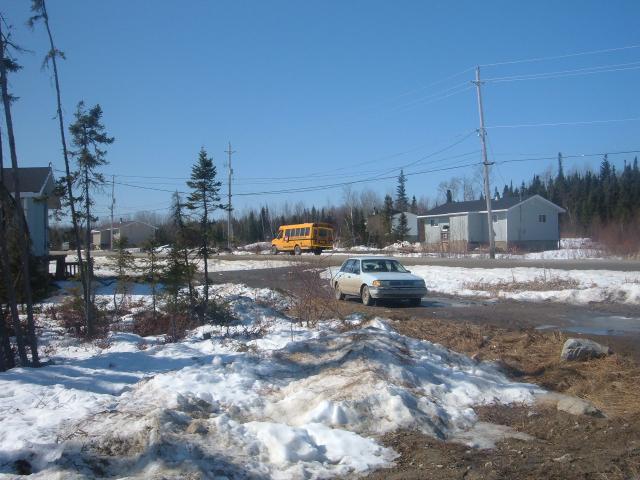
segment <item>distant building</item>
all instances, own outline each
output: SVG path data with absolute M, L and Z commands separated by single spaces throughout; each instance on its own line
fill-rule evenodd
M 18 178 L 22 203 L 31 241 L 31 249 L 34 256 L 42 257 L 49 255 L 49 209 L 60 209 L 60 200 L 55 194 L 55 182 L 52 167 L 29 167 L 18 169 Z M 5 167 L 2 171 L 3 184 L 13 198 L 15 190 L 15 180 L 12 169 Z
M 136 221 L 121 222 L 113 225 L 113 241 L 114 243 L 121 238 L 126 238 L 128 246 L 133 247 L 140 246 L 148 240 L 152 239 L 158 228 L 144 222 Z M 97 249 L 109 249 L 111 246 L 111 227 L 108 228 L 92 230 L 92 248 Z
M 531 250 L 559 249 L 560 234 L 559 229 L 559 214 L 564 213 L 564 209 L 537 194 L 523 199 L 507 197 L 492 201 L 492 222 L 496 248 L 504 250 L 514 247 Z M 418 217 L 418 226 L 419 240 L 425 244 L 439 250 L 452 251 L 465 251 L 489 243 L 486 200 L 446 203 L 432 209 L 425 214 Z

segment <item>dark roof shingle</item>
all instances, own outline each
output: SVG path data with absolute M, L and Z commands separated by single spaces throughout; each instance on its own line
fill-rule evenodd
M 21 193 L 27 192 L 40 193 L 47 180 L 51 171 L 51 167 L 27 167 L 18 169 L 19 179 L 19 184 Z M 8 191 L 13 193 L 15 189 L 13 170 L 10 168 L 2 168 L 3 182 Z
M 426 212 L 424 216 L 429 216 L 447 214 L 452 214 L 468 212 L 479 212 L 486 211 L 486 200 L 473 200 L 475 201 L 454 202 L 442 204 Z M 504 197 L 497 200 L 492 200 L 492 210 L 503 210 L 508 209 L 532 197 L 530 196 L 522 198 L 516 197 Z

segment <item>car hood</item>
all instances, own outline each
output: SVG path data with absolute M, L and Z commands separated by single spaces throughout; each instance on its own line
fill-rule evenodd
M 410 273 L 388 272 L 366 272 L 362 274 L 362 275 L 373 280 L 423 280 L 422 278 L 416 275 Z

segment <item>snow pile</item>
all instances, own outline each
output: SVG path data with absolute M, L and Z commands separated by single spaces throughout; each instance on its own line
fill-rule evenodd
M 617 302 L 635 305 L 640 304 L 640 272 L 629 272 L 605 270 L 566 270 L 523 267 L 517 268 L 471 268 L 428 266 L 411 266 L 412 273 L 424 278 L 429 291 L 445 294 L 469 296 L 492 296 L 529 301 L 548 301 L 578 304 L 587 304 L 593 302 Z M 577 282 L 576 288 L 554 289 L 554 283 L 556 281 Z M 549 283 L 549 289 L 527 289 L 527 283 Z M 501 285 L 522 285 L 513 291 L 499 290 Z M 484 285 L 487 288 L 476 288 Z
M 265 254 L 271 253 L 271 242 L 257 242 L 255 243 L 249 244 L 239 247 L 231 253 L 237 255 Z
M 337 322 L 328 322 L 311 331 L 291 323 L 266 304 L 276 305 L 285 300 L 273 291 L 224 284 L 215 293 L 231 301 L 240 322 L 229 339 L 213 326 L 200 327 L 181 343 L 169 344 L 127 333 L 113 333 L 107 345 L 84 344 L 62 336 L 46 321 L 43 345 L 55 363 L 40 369 L 16 369 L 0 374 L 0 472 L 12 472 L 13 461 L 24 458 L 34 467 L 34 478 L 92 478 L 99 476 L 138 478 L 183 478 L 192 474 L 212 478 L 220 477 L 317 478 L 349 476 L 390 465 L 396 453 L 377 444 L 375 436 L 400 428 L 414 428 L 443 439 L 462 439 L 472 445 L 491 445 L 490 435 L 471 434 L 477 422 L 472 407 L 483 403 L 531 402 L 537 387 L 510 382 L 489 364 L 478 364 L 441 346 L 398 335 L 381 319 L 361 324 L 354 330 L 340 333 Z M 202 340 L 204 331 L 212 334 L 212 340 Z
M 289 267 L 294 265 L 291 261 L 285 260 L 222 260 L 214 258 L 208 260 L 208 266 L 209 272 L 218 272 L 243 270 L 266 269 L 271 269 Z M 202 270 L 203 266 L 203 262 L 200 260 L 195 263 Z

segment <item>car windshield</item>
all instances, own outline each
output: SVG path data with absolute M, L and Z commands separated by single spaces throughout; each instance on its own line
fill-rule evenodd
M 396 260 L 380 259 L 369 259 L 365 260 L 362 260 L 362 268 L 363 272 L 392 272 L 407 273 L 408 271 L 405 267 Z

